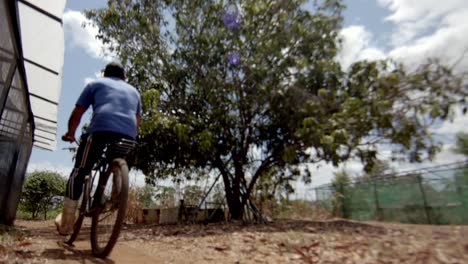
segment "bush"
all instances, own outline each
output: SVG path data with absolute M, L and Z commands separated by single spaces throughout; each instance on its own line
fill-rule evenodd
M 36 219 L 42 212 L 45 220 L 57 214 L 62 207 L 63 196 L 65 193 L 66 181 L 59 173 L 48 171 L 37 171 L 27 175 L 23 189 L 22 196 L 20 202 L 20 208 L 19 217 L 23 216 L 22 213 L 31 213 L 31 219 Z
M 315 202 L 304 200 L 293 200 L 281 199 L 279 202 L 275 199 L 271 199 L 267 200 L 263 200 L 261 203 L 257 202 L 259 208 L 262 212 L 263 215 L 274 219 L 309 219 L 318 220 L 327 219 L 331 217 L 331 213 L 327 210 L 322 207 L 317 205 Z

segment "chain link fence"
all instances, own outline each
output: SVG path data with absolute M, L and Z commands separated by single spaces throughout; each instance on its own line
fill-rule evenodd
M 348 184 L 342 184 L 334 187 L 328 185 L 315 188 L 316 199 L 319 204 L 341 217 L 358 220 L 371 220 L 426 224 L 468 224 L 468 162 L 463 162 L 435 167 L 401 174 L 385 175 L 373 178 L 357 180 Z

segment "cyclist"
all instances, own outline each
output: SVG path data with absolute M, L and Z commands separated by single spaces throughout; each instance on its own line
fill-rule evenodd
M 121 64 L 115 63 L 109 63 L 105 68 L 103 78 L 99 78 L 85 86 L 68 121 L 68 131 L 62 136 L 62 140 L 71 142 L 75 142 L 75 133 L 82 116 L 89 107 L 92 106 L 93 112 L 91 122 L 85 133 L 81 137 L 79 146 L 76 155 L 75 164 L 67 183 L 63 212 L 56 217 L 55 222 L 59 234 L 64 235 L 70 234 L 73 229 L 78 200 L 83 192 L 83 184 L 86 175 L 89 175 L 94 165 L 102 154 L 104 148 L 106 144 L 123 138 L 130 139 L 135 139 L 141 118 L 141 100 L 140 95 L 136 88 L 129 84 L 125 80 L 125 71 Z

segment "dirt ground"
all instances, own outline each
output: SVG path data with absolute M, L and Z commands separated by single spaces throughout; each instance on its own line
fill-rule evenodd
M 267 225 L 247 225 L 231 223 L 200 225 L 127 225 L 121 234 L 119 241 L 110 256 L 105 260 L 93 258 L 90 249 L 89 226 L 85 226 L 74 248 L 60 246 L 61 237 L 56 234 L 55 228 L 52 221 L 16 221 L 14 229 L 0 235 L 0 263 L 189 263 L 461 263 L 468 263 L 468 226 L 437 226 L 368 222 L 357 222 L 338 219 L 322 221 L 298 220 L 279 220 Z

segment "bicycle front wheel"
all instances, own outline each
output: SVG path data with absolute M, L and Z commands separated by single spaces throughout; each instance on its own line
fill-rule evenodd
M 127 207 L 128 191 L 128 166 L 124 159 L 115 159 L 104 176 L 105 178 L 95 197 L 96 200 L 93 207 L 94 212 L 92 217 L 91 234 L 91 242 L 93 255 L 103 258 L 109 255 L 117 241 L 125 216 Z

